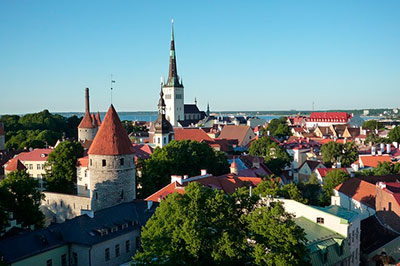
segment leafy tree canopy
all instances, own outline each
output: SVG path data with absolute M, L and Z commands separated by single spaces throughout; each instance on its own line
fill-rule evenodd
M 285 117 L 281 117 L 278 119 L 272 119 L 269 123 L 267 129 L 270 133 L 270 135 L 280 138 L 283 138 L 291 135 L 290 129 L 289 128 L 287 124 L 287 118 Z
M 393 128 L 389 131 L 388 136 L 389 140 L 392 142 L 399 142 L 400 144 L 400 126 L 397 126 Z
M 161 202 L 155 213 L 143 228 L 142 235 L 142 245 L 143 251 L 136 254 L 133 261 L 137 265 L 309 265 L 307 250 L 305 244 L 305 232 L 295 224 L 292 215 L 287 214 L 279 203 L 268 206 L 260 205 L 258 196 L 249 196 L 249 191 L 245 188 L 241 188 L 231 195 L 226 195 L 222 191 L 210 189 L 194 182 L 188 185 L 183 195 L 176 193 L 170 195 Z
M 329 205 L 331 200 L 331 196 L 333 196 L 333 189 L 337 186 L 345 181 L 350 178 L 349 174 L 345 171 L 340 169 L 334 169 L 336 170 L 329 171 L 326 176 L 324 180 L 324 183 L 322 188 L 324 193 L 323 195 L 323 199 L 321 199 L 321 202 L 325 205 Z
M 185 140 L 181 141 L 172 140 L 167 146 L 161 148 L 157 147 L 154 151 L 150 159 L 141 161 L 138 166 L 142 171 L 142 178 L 139 179 L 139 183 L 143 186 L 139 192 L 141 197 L 145 197 L 152 194 L 166 185 L 169 184 L 171 175 L 184 175 L 195 176 L 200 174 L 201 169 L 206 169 L 210 173 L 216 176 L 229 173 L 229 165 L 226 157 L 224 153 L 215 150 L 206 143 L 200 143 L 196 141 Z
M 343 168 L 349 166 L 358 159 L 358 150 L 357 145 L 353 142 L 348 142 L 344 144 L 331 141 L 322 146 L 321 150 L 323 158 L 323 163 L 329 165 L 335 164 L 340 161 Z
M 13 213 L 15 219 L 24 226 L 35 225 L 35 228 L 41 228 L 44 224 L 44 216 L 39 209 L 41 201 L 44 197 L 44 194 L 37 190 L 38 185 L 38 181 L 30 177 L 26 170 L 21 171 L 15 171 L 8 174 L 7 177 L 0 182 L 0 191 L 7 197 L 0 197 L 0 205 L 7 211 Z
M 62 137 L 63 135 L 68 138 L 77 138 L 77 127 L 81 121 L 78 117 L 74 116 L 67 118 L 60 115 L 51 114 L 47 109 L 42 112 L 20 116 L 16 115 L 5 115 L 1 116 L 0 120 L 4 125 L 6 133 L 6 148 L 11 149 L 38 148 L 42 148 L 48 145 L 55 145 L 56 141 Z
M 362 127 L 366 129 L 375 130 L 383 128 L 383 125 L 376 120 L 366 120 L 368 121 L 364 121 Z
M 279 183 L 279 178 L 269 178 L 271 179 L 266 179 L 260 182 L 254 190 L 254 193 L 263 197 L 282 197 L 286 199 L 292 199 L 298 201 L 298 202 L 307 203 L 307 200 L 303 198 L 302 193 L 296 185 L 297 184 L 291 183 L 281 186 Z
M 77 174 L 76 169 L 77 159 L 83 156 L 83 148 L 81 144 L 77 142 L 64 141 L 57 145 L 53 152 L 49 154 L 47 161 L 45 165 L 46 171 L 47 190 L 54 192 L 73 194 L 77 191 L 75 189 Z

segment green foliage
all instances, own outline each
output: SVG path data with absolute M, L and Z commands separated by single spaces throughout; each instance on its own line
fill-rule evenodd
M 274 174 L 279 175 L 282 173 L 282 169 L 287 166 L 289 166 L 292 160 L 291 156 L 289 155 L 285 149 L 277 144 L 277 143 L 273 142 L 266 147 L 266 154 L 264 158 L 267 166 Z
M 272 119 L 269 123 L 267 129 L 270 133 L 270 135 L 280 138 L 283 138 L 291 135 L 290 129 L 289 128 L 286 122 L 288 118 L 284 117 L 280 117 L 279 119 Z
M 331 141 L 322 146 L 321 150 L 323 157 L 323 163 L 327 165 L 331 165 L 336 163 L 340 161 L 343 168 L 349 166 L 358 159 L 358 150 L 357 145 L 353 142 L 348 142 L 344 144 Z
M 295 224 L 292 216 L 286 213 L 280 204 L 273 204 L 269 207 L 263 205 L 259 206 L 257 196 L 249 197 L 249 191 L 243 187 L 231 195 L 226 195 L 222 191 L 210 189 L 195 182 L 186 187 L 184 195 L 176 193 L 170 195 L 161 202 L 155 213 L 142 229 L 142 243 L 143 251 L 136 254 L 134 258 L 135 265 L 286 265 L 307 265 L 307 251 L 305 245 L 305 235 L 303 230 Z M 268 264 L 267 261 L 273 261 L 277 264 Z M 265 247 L 271 251 L 267 255 Z M 265 252 L 260 252 L 263 248 Z
M 68 118 L 58 115 L 51 114 L 47 109 L 41 112 L 32 114 L 27 114 L 23 116 L 13 115 L 4 115 L 0 117 L 0 122 L 4 123 L 6 134 L 6 148 L 11 149 L 38 148 L 43 148 L 47 145 L 55 145 L 56 141 L 63 136 L 70 138 L 77 138 L 77 127 L 81 121 L 78 117 L 74 116 Z
M 266 156 L 267 152 L 267 147 L 273 142 L 269 137 L 265 136 L 262 137 L 251 142 L 251 144 L 248 150 L 250 155 L 255 156 Z
M 76 142 L 64 141 L 59 144 L 48 157 L 47 161 L 45 165 L 46 171 L 47 190 L 54 192 L 66 193 L 70 194 L 74 194 L 76 190 L 75 188 L 77 175 L 76 169 L 77 159 L 83 156 L 83 148 L 80 143 Z
M 388 136 L 389 140 L 392 142 L 400 142 L 400 126 L 397 126 L 393 128 L 389 131 Z
M 373 169 L 367 169 L 360 171 L 356 172 L 356 176 L 379 176 L 396 174 L 400 174 L 400 163 L 382 162 L 378 162 L 378 166 Z
M 133 125 L 132 121 L 125 120 L 121 122 L 123 126 L 126 130 L 128 134 L 132 133 L 143 132 L 147 132 L 148 130 L 146 126 L 143 126 Z
M 24 226 L 35 225 L 35 228 L 41 228 L 44 224 L 44 216 L 39 209 L 41 201 L 44 198 L 44 194 L 37 190 L 38 185 L 38 181 L 30 177 L 26 170 L 21 171 L 15 171 L 8 174 L 7 177 L 0 182 L 0 187 L 5 197 L 0 197 L 0 205 L 9 212 L 13 212 L 14 218 L 15 219 Z
M 338 169 L 334 169 L 336 170 L 329 171 L 326 176 L 324 180 L 324 183 L 322 188 L 324 193 L 321 199 L 321 203 L 324 205 L 329 205 L 331 200 L 331 196 L 333 196 L 333 189 L 337 186 L 345 181 L 350 178 L 349 174 L 346 171 Z
M 364 121 L 362 127 L 366 129 L 374 130 L 383 128 L 382 124 L 380 123 L 376 120 L 367 120 L 369 121 Z
M 0 186 L 0 232 L 3 231 L 7 224 L 8 220 L 7 208 L 7 204 L 6 200 L 9 196 L 10 198 L 10 193 L 2 186 Z
M 254 193 L 263 197 L 282 197 L 286 199 L 292 199 L 298 201 L 298 202 L 307 203 L 307 200 L 303 198 L 302 193 L 296 185 L 297 184 L 291 183 L 281 186 L 280 186 L 279 182 L 279 178 L 270 178 L 272 179 L 267 179 L 260 182 L 254 190 Z
M 391 143 L 391 141 L 387 138 L 383 138 L 378 135 L 374 132 L 370 132 L 369 134 L 368 132 L 366 139 L 366 143 L 372 143 L 374 145 L 382 143 Z
M 169 184 L 171 175 L 184 175 L 195 176 L 200 174 L 201 169 L 206 169 L 210 173 L 216 176 L 229 173 L 229 165 L 226 157 L 224 153 L 214 150 L 206 143 L 201 143 L 189 140 L 179 141 L 173 140 L 166 146 L 162 148 L 157 147 L 154 151 L 152 157 L 147 160 L 140 161 L 138 167 L 142 169 L 142 178 L 137 181 L 142 185 L 142 189 L 138 192 L 141 198 L 152 194 L 166 185 Z

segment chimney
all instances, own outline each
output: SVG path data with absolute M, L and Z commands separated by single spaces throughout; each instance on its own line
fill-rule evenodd
M 150 210 L 151 209 L 153 205 L 153 201 L 149 200 L 148 202 L 147 200 L 147 209 Z
M 230 166 L 230 173 L 235 174 L 237 175 L 238 173 L 238 169 L 236 161 L 236 160 L 235 156 Z
M 85 111 L 86 113 L 90 113 L 89 98 L 89 88 L 86 88 L 85 91 Z
M 189 176 L 188 175 L 184 175 L 183 178 L 183 180 L 185 180 L 189 178 Z
M 341 168 L 341 162 L 340 161 L 336 163 L 336 168 Z
M 373 146 L 371 148 L 371 155 L 375 156 L 376 154 L 376 148 L 377 147 Z
M 390 154 L 391 152 L 391 144 L 386 144 L 386 150 L 387 154 Z
M 382 189 L 386 188 L 386 184 L 383 182 L 378 182 L 377 184 L 377 188 L 378 186 L 381 190 Z
M 378 150 L 378 156 L 381 156 L 382 154 L 382 150 Z
M 201 176 L 207 175 L 207 170 L 205 169 L 201 169 Z
M 94 212 L 93 210 L 89 210 L 81 209 L 81 215 L 87 214 L 85 215 L 89 216 L 87 217 L 94 218 Z
M 382 143 L 381 142 L 380 147 L 381 154 L 383 154 L 385 149 L 385 145 L 386 144 Z
M 171 175 L 171 183 L 178 182 L 181 186 L 183 182 L 182 181 L 182 176 L 175 175 Z
M 252 190 L 253 186 L 250 186 L 249 191 L 249 196 L 252 197 Z
M 256 169 L 260 168 L 260 159 L 258 157 L 254 157 L 253 162 L 253 168 L 258 168 Z

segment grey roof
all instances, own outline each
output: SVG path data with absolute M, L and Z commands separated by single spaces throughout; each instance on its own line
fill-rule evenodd
M 184 104 L 184 112 L 185 114 L 190 113 L 200 113 L 200 112 L 196 104 Z
M 154 212 L 157 204 L 153 203 L 153 207 L 149 210 L 147 208 L 147 202 L 142 200 L 137 200 L 127 203 L 122 203 L 118 205 L 98 211 L 94 213 L 94 218 L 84 215 L 79 216 L 59 224 L 53 224 L 46 228 L 28 232 L 5 239 L 0 242 L 0 255 L 6 264 L 15 262 L 34 255 L 68 244 L 77 244 L 91 246 L 106 241 L 135 230 L 139 230 L 144 225 Z M 98 230 L 106 228 L 108 233 L 102 236 Z M 117 232 L 111 232 L 111 227 L 118 227 Z M 127 224 L 127 228 L 122 229 L 122 224 Z

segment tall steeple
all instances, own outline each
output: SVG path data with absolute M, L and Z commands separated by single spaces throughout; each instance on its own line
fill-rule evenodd
M 177 71 L 176 56 L 175 52 L 174 33 L 173 21 L 172 19 L 171 26 L 171 37 L 170 54 L 169 67 L 169 71 L 168 78 L 166 86 L 174 87 L 178 87 L 182 86 L 179 80 L 179 77 Z
M 209 116 L 210 116 L 210 112 L 209 101 L 207 104 L 207 108 L 206 115 Z

